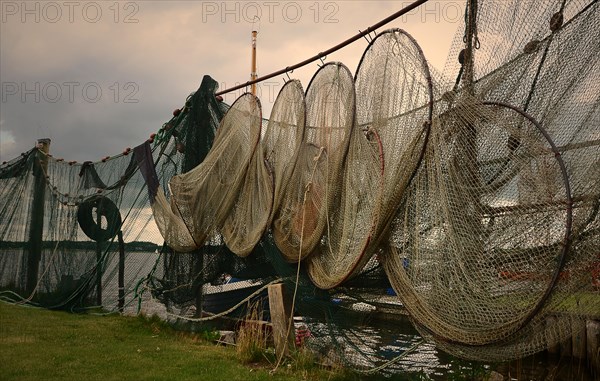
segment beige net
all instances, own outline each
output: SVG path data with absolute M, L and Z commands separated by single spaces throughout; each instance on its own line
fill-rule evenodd
M 342 164 L 347 151 L 354 119 L 355 100 L 354 83 L 348 69 L 342 63 L 329 63 L 322 66 L 313 77 L 307 89 L 306 98 L 306 124 L 303 140 L 287 190 L 275 215 L 273 223 L 273 235 L 277 246 L 287 261 L 298 261 L 309 255 L 320 241 L 324 230 L 331 221 L 331 214 L 335 199 L 339 196 Z
M 273 213 L 283 196 L 293 168 L 303 134 L 305 113 L 304 95 L 299 81 L 294 80 L 287 82 L 280 91 L 272 110 L 265 134 L 254 154 L 245 176 L 244 183 L 239 192 L 238 198 L 225 223 L 222 230 L 223 239 L 229 249 L 240 257 L 249 255 L 271 223 Z
M 392 29 L 382 33 L 375 38 L 363 55 L 356 76 L 357 102 L 357 123 L 360 128 L 375 132 L 381 139 L 384 164 L 383 179 L 383 187 L 375 232 L 375 243 L 379 243 L 396 211 L 401 197 L 411 177 L 422 159 L 423 151 L 427 142 L 433 107 L 433 86 L 429 68 L 420 47 L 410 34 L 400 29 Z
M 239 190 L 236 201 L 223 225 L 221 232 L 225 243 L 232 252 L 241 257 L 248 256 L 267 228 L 273 204 L 274 191 L 273 176 L 272 170 L 265 161 L 262 149 L 256 149 L 245 175 L 243 183 Z
M 261 145 L 265 159 L 273 170 L 275 191 L 272 212 L 269 219 L 269 225 L 286 194 L 293 170 L 303 140 L 306 114 L 306 107 L 302 85 L 299 80 L 290 80 L 281 89 L 272 109 L 265 134 L 261 141 Z
M 397 206 L 399 198 L 420 161 L 427 134 L 432 108 L 432 84 L 427 64 L 420 48 L 411 36 L 403 30 L 393 29 L 381 33 L 372 41 L 362 57 L 355 79 L 357 99 L 357 124 L 354 128 L 343 170 L 342 192 L 327 230 L 314 255 L 307 259 L 307 271 L 312 280 L 318 287 L 327 289 L 335 287 L 360 272 L 373 253 Z
M 220 232 L 235 203 L 246 176 L 247 170 L 260 136 L 261 120 L 261 109 L 259 99 L 248 93 L 238 98 L 225 115 L 217 132 L 213 146 L 204 161 L 189 172 L 175 176 L 169 182 L 171 192 L 170 208 L 163 193 L 159 192 L 157 200 L 153 205 L 153 212 L 161 233 L 169 246 L 179 251 L 190 251 L 203 245 L 207 239 Z
M 499 361 L 522 357 L 557 344 L 582 329 L 586 320 L 600 316 L 600 300 L 597 289 L 600 236 L 598 212 L 600 178 L 598 174 L 600 147 L 598 131 L 600 88 L 598 81 L 600 70 L 598 45 L 600 20 L 597 2 L 551 1 L 542 6 L 534 2 L 472 1 L 467 4 L 465 35 L 459 35 L 452 51 L 456 53 L 462 48 L 461 65 L 454 89 L 437 102 L 430 138 L 423 161 L 402 199 L 402 205 L 394 221 L 389 250 L 381 256 L 389 279 L 422 334 L 448 352 L 472 359 Z

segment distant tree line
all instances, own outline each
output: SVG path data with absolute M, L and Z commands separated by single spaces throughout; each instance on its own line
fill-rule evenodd
M 97 243 L 94 241 L 62 241 L 58 244 L 58 248 L 73 250 L 97 250 Z M 134 251 L 147 252 L 152 252 L 163 247 L 152 242 L 142 241 L 135 241 L 133 242 L 125 243 L 125 251 L 130 252 Z M 30 244 L 29 242 L 10 241 L 0 241 L 0 249 L 28 249 Z M 43 249 L 53 249 L 57 247 L 57 241 L 45 241 L 41 244 Z M 117 247 L 118 243 L 115 241 L 110 243 L 111 246 Z M 104 243 L 102 247 L 106 247 L 106 243 Z

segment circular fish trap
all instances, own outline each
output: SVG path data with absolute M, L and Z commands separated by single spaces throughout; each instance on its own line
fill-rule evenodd
M 277 246 L 286 260 L 292 262 L 301 260 L 310 254 L 321 239 L 329 218 L 335 198 L 339 196 L 343 161 L 347 151 L 354 119 L 355 101 L 354 83 L 348 69 L 342 63 L 327 63 L 316 72 L 307 88 L 306 97 L 306 123 L 303 141 L 289 182 L 287 191 L 273 220 L 273 235 Z

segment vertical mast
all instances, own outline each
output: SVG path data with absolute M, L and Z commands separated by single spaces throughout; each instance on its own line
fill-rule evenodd
M 252 30 L 252 49 L 251 70 L 251 81 L 257 79 L 256 60 L 256 44 L 257 34 L 258 32 L 254 30 L 253 32 Z M 252 84 L 251 87 L 251 93 L 256 96 L 256 84 Z

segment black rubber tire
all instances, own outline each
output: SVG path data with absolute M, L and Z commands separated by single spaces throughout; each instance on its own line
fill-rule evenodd
M 102 196 L 89 199 L 79 205 L 77 213 L 78 223 L 85 234 L 91 239 L 98 242 L 102 242 L 110 240 L 117 234 L 121 227 L 122 222 L 119 210 L 112 200 Z M 107 225 L 105 229 L 97 224 L 97 214 L 106 218 Z

